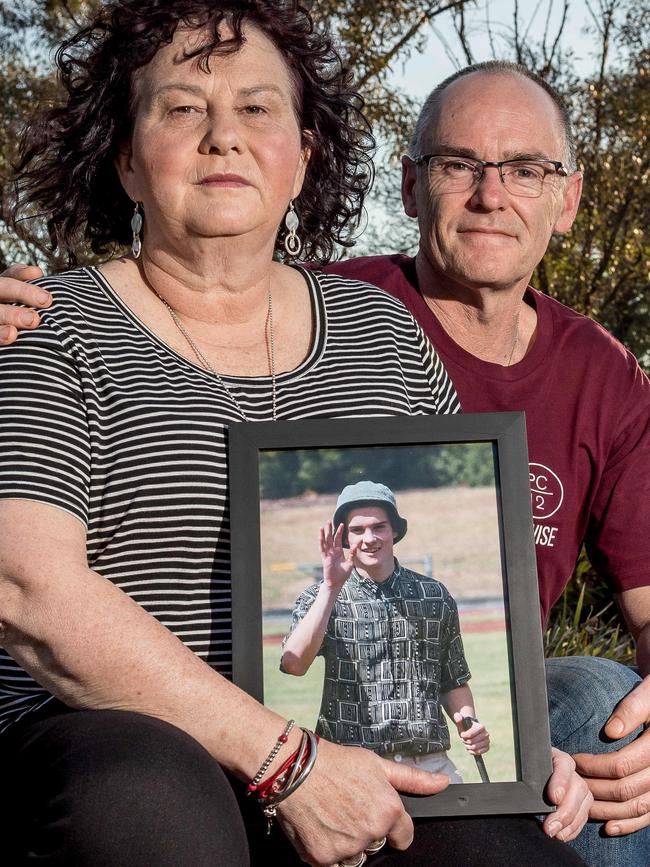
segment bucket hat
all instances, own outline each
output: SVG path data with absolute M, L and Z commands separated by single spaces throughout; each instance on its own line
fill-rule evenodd
M 390 520 L 391 525 L 396 534 L 395 542 L 400 541 L 405 535 L 407 531 L 407 521 L 398 514 L 395 496 L 389 488 L 382 484 L 367 480 L 363 480 L 354 484 L 348 485 L 342 490 L 337 500 L 336 508 L 333 518 L 333 524 L 335 529 L 344 522 L 347 515 L 351 510 L 366 505 L 378 506 L 385 510 Z M 348 547 L 347 532 L 343 534 L 343 546 Z

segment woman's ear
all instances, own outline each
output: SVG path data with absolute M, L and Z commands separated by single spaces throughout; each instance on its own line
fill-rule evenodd
M 131 150 L 129 142 L 125 142 L 119 145 L 117 153 L 114 160 L 114 164 L 121 184 L 128 196 L 135 202 L 139 201 L 141 197 L 138 193 L 135 177 L 131 162 Z
M 314 138 L 313 132 L 309 130 L 303 130 L 302 135 L 302 144 L 300 161 L 295 177 L 293 190 L 291 198 L 296 199 L 302 189 L 308 166 L 312 153 L 312 145 Z

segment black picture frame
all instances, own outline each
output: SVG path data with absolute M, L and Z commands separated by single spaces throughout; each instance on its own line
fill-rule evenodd
M 233 681 L 260 702 L 264 702 L 260 520 L 260 456 L 269 451 L 490 443 L 494 460 L 500 552 L 507 637 L 516 779 L 503 782 L 473 783 L 451 786 L 434 796 L 402 796 L 408 812 L 414 817 L 504 814 L 543 813 L 553 810 L 544 799 L 544 789 L 552 770 L 539 600 L 538 595 L 524 414 L 519 412 L 420 417 L 238 423 L 229 430 L 232 575 Z

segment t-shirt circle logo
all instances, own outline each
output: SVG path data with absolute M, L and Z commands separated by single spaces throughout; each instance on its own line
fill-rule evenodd
M 559 478 L 554 472 L 544 465 L 539 463 L 529 463 L 529 476 L 531 491 L 531 501 L 534 520 L 545 520 L 556 514 L 562 504 L 564 496 L 563 486 Z

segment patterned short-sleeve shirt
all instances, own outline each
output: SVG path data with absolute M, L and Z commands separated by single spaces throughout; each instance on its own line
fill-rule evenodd
M 316 731 L 323 737 L 337 743 L 362 746 L 379 753 L 426 754 L 450 749 L 449 731 L 440 702 L 441 695 L 465 684 L 471 676 L 464 654 L 456 602 L 440 582 L 402 567 L 396 562 L 395 570 L 385 582 L 377 583 L 354 570 L 337 597 L 319 653 L 326 662 L 321 706 Z M 314 584 L 305 590 L 297 600 L 292 616 L 291 633 L 297 627 L 316 599 L 320 584 Z

